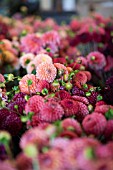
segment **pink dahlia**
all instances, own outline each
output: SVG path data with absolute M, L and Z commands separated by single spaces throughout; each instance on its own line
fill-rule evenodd
M 38 114 L 40 110 L 43 106 L 44 105 L 44 101 L 43 97 L 42 97 L 38 95 L 35 95 L 31 97 L 27 102 L 25 106 L 25 111 L 27 115 L 29 111 L 30 112 L 34 112 L 34 114 L 38 115 Z
M 6 161 L 7 162 L 3 161 L 0 161 L 0 170 L 6 170 L 4 169 L 11 170 L 16 170 L 11 164 L 10 162 Z
M 83 128 L 86 133 L 86 134 L 90 135 L 88 134 L 92 134 L 96 136 L 99 136 L 103 134 L 105 130 L 107 124 L 107 120 L 106 119 L 103 115 L 96 112 L 91 113 L 93 114 L 87 115 L 84 119 L 82 123 L 83 127 Z
M 23 134 L 20 141 L 20 145 L 21 149 L 24 149 L 25 148 L 27 144 L 32 144 L 30 143 L 38 145 L 39 148 L 47 143 L 48 139 L 48 137 L 45 131 L 40 129 L 37 128 L 39 127 L 35 127 L 31 129 L 30 129 Z
M 44 33 L 42 37 L 43 45 L 45 48 L 48 47 L 49 47 L 52 53 L 54 53 L 58 51 L 58 47 L 60 46 L 60 38 L 59 34 L 55 31 L 50 31 L 45 33 Z
M 26 68 L 28 64 L 32 61 L 35 56 L 31 53 L 29 53 L 22 55 L 20 58 L 20 63 L 23 68 Z
M 90 68 L 94 70 L 99 70 L 103 69 L 106 64 L 106 60 L 104 55 L 101 53 L 97 51 L 93 52 L 92 52 L 87 55 L 87 57 L 88 63 Z
M 75 132 L 78 136 L 81 136 L 82 132 L 82 129 L 79 122 L 76 122 L 78 121 L 73 119 L 73 118 L 67 118 L 63 120 L 61 124 L 62 128 L 65 130 L 71 130 Z
M 64 109 L 64 113 L 66 117 L 69 116 L 76 115 L 77 114 L 79 110 L 79 106 L 77 101 L 70 99 L 63 99 L 61 102 L 61 104 Z
M 42 42 L 41 38 L 40 38 L 35 34 L 29 34 L 26 36 L 21 38 L 21 44 L 20 48 L 21 46 L 21 51 L 26 53 L 30 53 L 37 54 L 41 49 L 42 51 Z
M 87 68 L 88 63 L 86 58 L 82 56 L 80 56 L 76 58 L 76 62 L 79 64 L 81 64 L 85 66 Z
M 69 145 L 70 141 L 69 139 L 60 137 L 59 137 L 55 138 L 55 139 L 50 141 L 50 145 L 52 148 L 56 148 L 62 150 L 60 151 L 66 150 L 64 149 L 68 146 L 66 145 Z
M 48 152 L 40 154 L 39 157 L 39 161 L 40 169 L 45 170 L 64 170 L 64 161 L 62 156 L 62 152 L 60 150 L 56 149 L 52 149 L 48 151 Z
M 37 66 L 42 63 L 45 62 L 52 63 L 52 59 L 49 55 L 41 53 L 41 54 L 36 55 L 36 56 L 33 61 L 35 62 Z
M 80 84 L 81 85 L 85 84 L 87 81 L 87 77 L 85 73 L 83 72 L 85 71 L 80 71 L 73 76 L 73 81 L 76 85 Z
M 59 63 L 54 63 L 54 66 L 59 70 L 63 70 L 61 71 L 67 72 L 67 69 L 63 64 Z
M 39 65 L 36 70 L 36 75 L 39 80 L 45 80 L 50 83 L 51 82 L 53 82 L 56 76 L 57 72 L 57 70 L 55 66 L 51 63 L 44 62 L 44 63 L 39 64 Z
M 76 115 L 76 119 L 81 122 L 89 113 L 89 111 L 87 105 L 83 104 L 85 103 L 79 102 L 78 101 L 79 109 Z
M 37 86 L 38 80 L 36 76 L 32 74 L 28 74 L 24 76 L 23 77 L 20 81 L 19 84 L 20 91 L 26 94 L 35 94 L 37 91 Z
M 60 120 L 64 114 L 64 111 L 62 107 L 58 102 L 52 101 L 48 101 L 48 103 L 47 101 L 43 107 L 42 107 L 40 112 L 41 120 L 45 122 L 53 122 L 57 120 Z
M 73 95 L 72 98 L 77 101 L 81 102 L 87 105 L 89 104 L 89 102 L 87 98 L 85 97 L 80 96 L 76 95 Z
M 88 71 L 84 71 L 85 75 L 86 74 L 88 82 L 89 81 L 90 81 L 92 77 L 91 73 Z
M 43 89 L 44 91 L 45 87 L 48 91 L 49 89 L 49 83 L 45 80 L 39 80 L 38 84 L 37 85 L 37 90 L 38 92 L 42 92 Z
M 102 105 L 97 105 L 95 108 L 95 112 L 102 113 L 100 114 L 106 115 L 104 114 L 110 110 L 108 109 L 113 109 L 113 106 L 111 105 L 104 104 Z

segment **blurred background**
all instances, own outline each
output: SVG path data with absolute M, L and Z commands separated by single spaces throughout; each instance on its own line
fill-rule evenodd
M 44 19 L 48 17 L 52 17 L 57 20 L 56 21 L 60 22 L 63 20 L 64 20 L 68 23 L 70 19 L 73 15 L 78 15 L 84 17 L 84 16 L 88 16 L 90 13 L 91 12 L 97 12 L 101 14 L 106 17 L 111 16 L 113 15 L 113 0 L 0 0 L 0 14 L 8 16 L 11 16 L 15 14 L 16 13 L 20 12 L 25 15 L 29 15 L 34 14 L 41 16 Z

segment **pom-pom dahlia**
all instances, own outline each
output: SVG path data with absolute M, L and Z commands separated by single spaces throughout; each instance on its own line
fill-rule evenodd
M 37 66 L 42 63 L 45 62 L 52 63 L 52 59 L 49 55 L 45 54 L 41 53 L 43 54 L 40 54 L 36 55 L 36 56 L 33 61 L 35 62 Z
M 44 63 L 39 64 L 39 66 L 37 66 L 36 73 L 37 78 L 40 80 L 45 80 L 50 83 L 51 82 L 53 82 L 56 76 L 57 72 L 57 70 L 55 66 L 51 63 L 44 62 Z
M 64 109 L 64 114 L 66 117 L 69 116 L 76 115 L 77 114 L 79 110 L 79 106 L 77 101 L 70 99 L 64 99 L 60 102 L 61 104 Z
M 62 153 L 60 150 L 56 149 L 53 149 L 45 153 L 39 155 L 39 164 L 41 169 L 46 170 L 54 170 L 52 169 L 57 170 L 64 170 L 64 164 L 65 166 L 63 158 Z
M 38 80 L 36 76 L 32 74 L 28 74 L 24 76 L 23 77 L 20 81 L 19 84 L 20 91 L 26 94 L 35 94 L 37 91 L 37 86 Z
M 56 91 L 55 96 L 62 100 L 65 99 L 71 98 L 71 97 L 70 93 L 64 90 L 61 90 L 57 92 Z
M 0 130 L 6 130 L 12 134 L 10 135 L 16 136 L 18 134 L 22 127 L 22 124 L 20 119 L 16 113 L 12 111 L 10 111 L 7 109 L 4 108 L 0 110 Z
M 64 114 L 64 112 L 63 107 L 57 102 L 53 101 L 49 101 L 45 103 L 45 104 L 42 108 L 40 112 L 41 120 L 45 122 L 53 122 L 57 120 L 60 120 Z
M 21 44 L 20 48 L 21 46 L 21 51 L 26 53 L 30 53 L 37 54 L 40 50 L 44 49 L 42 47 L 42 42 L 41 38 L 40 38 L 35 34 L 28 34 L 28 35 L 21 38 Z
M 43 97 L 42 97 L 38 95 L 35 95 L 33 96 L 28 100 L 26 105 L 25 106 L 25 111 L 26 113 L 30 112 L 34 112 L 34 114 L 37 114 L 37 116 L 40 110 L 43 106 L 44 105 L 44 101 Z
M 79 122 L 76 122 L 78 121 L 73 119 L 73 118 L 67 118 L 63 120 L 61 124 L 62 128 L 65 130 L 71 130 L 75 132 L 78 136 L 81 136 L 82 132 L 82 129 Z
M 84 118 L 83 123 L 82 121 L 83 128 L 86 133 L 86 134 L 90 135 L 88 134 L 92 134 L 96 136 L 99 136 L 103 134 L 105 130 L 107 123 L 107 121 L 105 117 L 101 114 L 97 112 L 93 112 L 92 114 L 88 115 Z
M 37 128 L 37 127 L 30 129 L 24 133 L 22 137 L 21 138 L 20 142 L 20 146 L 23 150 L 25 148 L 27 144 L 36 144 L 39 148 L 44 145 L 47 144 L 48 138 L 48 137 L 45 131 Z
M 26 68 L 28 64 L 32 61 L 35 56 L 31 53 L 29 53 L 22 55 L 20 58 L 20 63 L 23 68 Z
M 103 69 L 106 64 L 106 60 L 104 55 L 102 53 L 95 51 L 96 52 L 92 52 L 88 54 L 87 58 L 89 66 L 92 70 L 99 70 Z

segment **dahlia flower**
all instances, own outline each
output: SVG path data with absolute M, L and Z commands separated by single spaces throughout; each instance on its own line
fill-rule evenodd
M 36 56 L 33 61 L 37 64 L 37 66 L 42 63 L 45 62 L 52 63 L 52 59 L 49 55 L 41 53 L 41 54 L 36 55 Z
M 20 63 L 23 68 L 26 68 L 28 64 L 32 61 L 35 56 L 31 53 L 29 53 L 22 55 L 20 58 Z
M 28 74 L 24 76 L 23 77 L 20 81 L 19 84 L 20 91 L 26 94 L 35 94 L 37 91 L 37 86 L 38 80 L 36 76 L 32 74 Z
M 96 52 L 92 52 L 88 54 L 86 58 L 87 58 L 88 63 L 89 67 L 93 70 L 100 70 L 104 68 L 105 65 L 106 67 L 106 61 L 105 57 L 102 53 L 95 51 Z
M 37 78 L 40 80 L 45 80 L 50 83 L 51 82 L 53 82 L 56 76 L 57 72 L 57 70 L 55 66 L 51 63 L 44 62 L 44 63 L 39 64 L 39 66 L 37 66 L 36 73 Z
M 37 54 L 41 49 L 42 51 L 42 41 L 39 37 L 34 34 L 28 34 L 28 35 L 22 38 L 21 39 L 21 51 L 26 53 L 30 53 Z

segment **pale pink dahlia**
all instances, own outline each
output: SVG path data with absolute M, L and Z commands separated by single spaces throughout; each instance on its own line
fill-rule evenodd
M 45 54 L 42 53 L 42 54 L 35 55 L 37 56 L 34 58 L 34 62 L 38 65 L 37 66 L 42 63 L 45 62 L 52 63 L 52 59 L 49 55 Z
M 57 70 L 53 64 L 51 63 L 44 62 L 44 63 L 39 64 L 39 65 L 36 70 L 36 75 L 39 80 L 45 80 L 50 83 L 51 82 L 53 82 L 56 76 L 57 72 Z
M 28 54 L 24 54 L 24 55 L 20 57 L 20 64 L 23 68 L 27 68 L 25 67 L 32 61 L 35 56 L 31 53 L 26 53 Z
M 37 91 L 37 86 L 38 80 L 36 76 L 32 74 L 28 74 L 26 75 L 20 80 L 19 85 L 20 91 L 26 94 L 35 94 Z
M 106 61 L 105 56 L 101 53 L 97 51 L 93 52 L 92 52 L 87 55 L 87 57 L 88 63 L 90 68 L 94 70 L 100 70 L 104 68 L 105 65 L 106 67 Z
M 37 54 L 41 49 L 42 51 L 42 41 L 40 37 L 39 37 L 35 34 L 28 34 L 28 35 L 22 38 L 21 39 L 21 51 L 26 53 L 30 53 Z
M 26 69 L 28 74 L 31 74 L 34 69 L 35 71 L 36 67 L 36 63 L 33 61 L 29 61 L 31 62 L 27 65 Z

